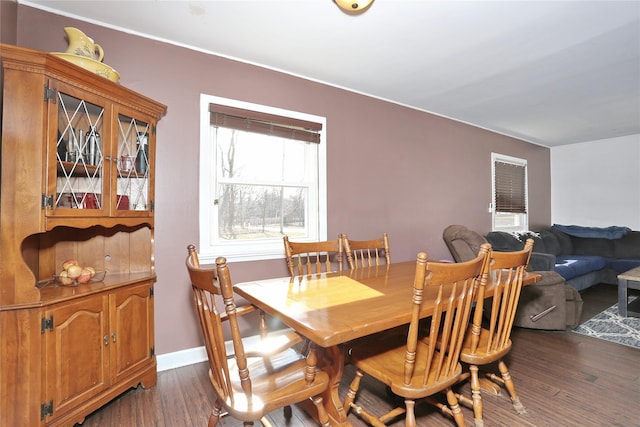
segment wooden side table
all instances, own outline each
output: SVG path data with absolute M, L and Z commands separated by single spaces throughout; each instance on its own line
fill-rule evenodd
M 620 274 L 617 276 L 618 280 L 618 312 L 619 316 L 624 317 L 632 316 L 635 317 L 640 317 L 640 312 L 634 311 L 629 307 L 628 300 L 628 288 L 636 289 L 640 289 L 640 267 L 636 267 L 636 268 Z

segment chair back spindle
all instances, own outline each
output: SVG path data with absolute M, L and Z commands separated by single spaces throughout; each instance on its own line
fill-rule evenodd
M 343 244 L 348 264 L 350 269 L 378 266 L 384 263 L 390 264 L 391 262 L 389 241 L 387 233 L 383 233 L 382 237 L 368 240 L 353 240 L 349 239 L 347 234 L 342 234 Z
M 488 337 L 484 353 L 498 352 L 511 345 L 510 338 L 523 285 L 523 281 L 530 258 L 534 243 L 533 239 L 527 239 L 523 250 L 512 252 L 504 252 L 492 251 L 491 256 L 490 276 L 494 284 L 491 296 L 490 303 L 483 306 L 481 302 L 485 300 L 485 287 L 481 286 L 478 290 L 476 311 L 473 319 L 471 349 L 472 353 L 477 350 L 480 332 L 483 325 L 483 318 L 487 317 L 490 321 L 485 327 Z M 488 316 L 484 314 L 483 310 L 488 310 Z
M 291 242 L 287 235 L 283 239 L 288 270 L 291 278 L 298 276 L 317 274 L 325 272 L 338 271 L 343 271 L 343 260 L 344 254 L 343 241 L 340 236 L 336 239 L 327 241 L 311 242 Z

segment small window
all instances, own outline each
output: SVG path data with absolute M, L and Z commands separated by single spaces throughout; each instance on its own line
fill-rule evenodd
M 518 158 L 492 153 L 492 181 L 493 207 L 492 212 L 493 230 L 511 232 L 528 230 L 528 194 L 527 171 L 527 161 Z
M 299 241 L 326 240 L 326 142 L 324 136 L 325 118 L 286 110 L 201 94 L 200 224 L 200 261 L 213 262 L 216 257 L 223 256 L 230 261 L 244 261 L 284 257 L 283 235 L 287 235 Z

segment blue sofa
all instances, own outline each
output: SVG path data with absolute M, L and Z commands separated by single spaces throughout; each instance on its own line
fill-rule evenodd
M 507 251 L 518 250 L 522 248 L 526 239 L 530 237 L 535 241 L 530 267 L 535 271 L 555 271 L 563 277 L 567 283 L 579 292 L 599 283 L 617 284 L 617 275 L 640 265 L 640 231 L 633 231 L 625 227 L 607 227 L 603 228 L 574 226 L 555 225 L 551 227 L 535 232 L 514 233 L 498 232 L 490 232 L 485 237 L 492 245 L 494 250 Z

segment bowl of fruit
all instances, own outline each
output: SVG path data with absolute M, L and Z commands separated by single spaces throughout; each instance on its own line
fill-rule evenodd
M 53 276 L 57 283 L 66 286 L 74 286 L 86 283 L 103 281 L 107 271 L 96 271 L 92 266 L 81 266 L 77 260 L 73 259 L 65 260 L 62 265 L 63 270 L 58 274 Z

